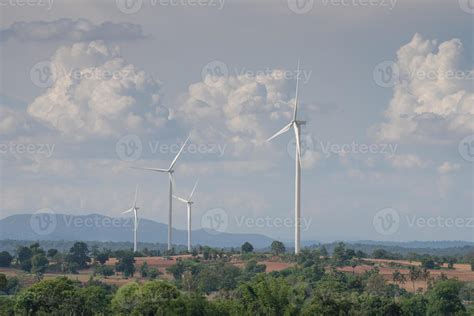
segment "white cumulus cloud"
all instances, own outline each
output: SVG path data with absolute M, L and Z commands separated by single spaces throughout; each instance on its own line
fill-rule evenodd
M 121 57 L 118 47 L 112 47 L 101 41 L 75 43 L 71 46 L 65 46 L 58 49 L 51 60 L 55 76 L 54 84 L 29 105 L 28 111 L 30 115 L 61 133 L 74 139 L 82 139 L 93 136 L 115 136 L 126 131 L 132 133 L 139 133 L 149 131 L 164 125 L 168 119 L 168 110 L 161 105 L 160 84 L 144 72 L 133 65 L 128 63 Z
M 460 40 L 452 39 L 438 45 L 436 40 L 426 40 L 420 34 L 416 34 L 410 42 L 398 50 L 396 64 L 399 68 L 400 76 L 394 87 L 394 94 L 385 113 L 387 121 L 373 127 L 371 132 L 378 140 L 395 141 L 442 142 L 474 130 L 474 94 L 472 84 L 473 69 L 463 69 L 463 46 Z

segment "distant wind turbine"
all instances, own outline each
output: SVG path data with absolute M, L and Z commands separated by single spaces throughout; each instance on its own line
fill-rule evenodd
M 275 138 L 293 128 L 295 134 L 296 144 L 295 167 L 296 174 L 295 177 L 295 242 L 295 254 L 298 254 L 300 251 L 300 241 L 301 235 L 300 230 L 301 226 L 300 199 L 301 173 L 301 146 L 300 137 L 301 135 L 300 126 L 305 124 L 307 122 L 303 121 L 297 120 L 298 102 L 299 75 L 300 71 L 300 63 L 298 59 L 297 77 L 296 80 L 296 87 L 295 102 L 292 121 L 268 139 L 266 141 L 270 141 Z
M 196 181 L 196 182 L 188 198 L 189 199 L 186 199 L 173 195 L 173 197 L 182 202 L 187 204 L 187 218 L 188 246 L 188 252 L 191 252 L 192 245 L 191 238 L 191 206 L 194 202 L 193 203 L 192 198 L 198 183 L 198 181 Z
M 179 157 L 188 141 L 190 137 L 188 137 L 185 141 L 177 154 L 167 169 L 149 168 L 133 167 L 131 168 L 153 171 L 157 172 L 168 173 L 169 177 L 169 204 L 168 225 L 168 250 L 171 250 L 172 240 L 172 200 L 173 192 L 172 194 L 174 180 L 173 179 L 174 167 Z
M 135 197 L 134 200 L 133 207 L 126 211 L 122 212 L 122 214 L 127 214 L 125 213 L 133 212 L 134 218 L 134 229 L 133 227 L 134 235 L 134 252 L 138 251 L 137 250 L 137 241 L 138 221 L 138 213 L 139 207 L 137 207 L 138 188 L 138 184 L 136 187 Z

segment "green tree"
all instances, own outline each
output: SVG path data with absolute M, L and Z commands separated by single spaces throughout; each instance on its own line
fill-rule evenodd
M 253 245 L 248 242 L 245 242 L 241 247 L 242 254 L 243 253 L 249 253 L 253 252 L 254 248 Z
M 9 252 L 5 251 L 1 251 L 3 252 L 0 252 L 0 267 L 10 267 L 11 263 L 13 259 L 13 255 L 12 257 Z
M 83 242 L 76 242 L 73 246 L 69 251 L 68 255 L 66 257 L 66 261 L 77 265 L 78 269 L 84 269 L 88 267 L 88 263 L 92 262 L 89 256 L 89 250 L 87 244 Z
M 101 252 L 96 254 L 95 259 L 97 261 L 101 264 L 103 265 L 104 264 L 109 260 L 109 253 L 107 252 Z
M 6 290 L 8 283 L 8 282 L 7 278 L 5 274 L 0 273 L 0 292 L 2 292 Z
M 413 316 L 426 315 L 427 305 L 427 301 L 423 295 L 416 294 L 412 296 L 402 299 L 400 303 L 401 307 L 402 315 Z
M 35 274 L 43 274 L 46 270 L 49 264 L 49 262 L 45 255 L 43 253 L 39 253 L 39 254 L 34 255 L 31 260 L 31 264 L 32 268 L 31 267 L 31 272 Z
M 80 308 L 80 315 L 106 315 L 110 314 L 110 299 L 109 294 L 105 288 L 101 286 L 95 285 L 91 285 L 86 287 L 78 289 L 78 295 L 80 298 L 81 303 Z
M 410 266 L 408 276 L 413 286 L 413 291 L 415 291 L 416 290 L 415 285 L 417 280 L 420 279 L 421 275 L 421 271 L 418 267 L 414 266 Z
M 47 257 L 52 259 L 53 258 L 58 254 L 58 250 L 53 248 L 51 250 L 50 248 L 47 252 Z
M 134 254 L 132 251 L 123 251 L 119 253 L 118 252 L 117 257 L 118 261 L 115 266 L 115 270 L 118 272 L 122 272 L 125 277 L 129 277 L 134 275 L 136 269 L 134 263 L 135 263 Z
M 33 255 L 33 251 L 28 247 L 21 246 L 17 248 L 17 258 L 21 269 L 29 272 L 31 269 L 31 259 Z
M 96 274 L 102 275 L 102 276 L 106 277 L 114 275 L 114 271 L 112 267 L 105 265 L 97 265 L 94 270 Z
M 462 285 L 459 281 L 452 279 L 444 281 L 438 281 L 434 286 L 427 294 L 428 304 L 427 311 L 427 315 L 462 315 L 466 310 L 460 298 L 460 292 Z
M 149 270 L 148 263 L 145 261 L 144 261 L 140 268 L 140 273 L 142 278 L 147 278 L 149 275 Z
M 393 282 L 400 284 L 405 284 L 406 280 L 406 278 L 397 268 L 392 274 L 392 278 Z
M 271 250 L 274 255 L 278 256 L 286 251 L 284 244 L 281 242 L 276 240 L 272 242 L 271 246 Z

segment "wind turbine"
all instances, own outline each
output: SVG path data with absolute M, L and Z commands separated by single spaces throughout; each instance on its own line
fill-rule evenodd
M 188 246 L 188 252 L 191 252 L 192 243 L 191 242 L 191 206 L 194 202 L 193 203 L 192 198 L 198 183 L 198 181 L 196 181 L 196 182 L 188 198 L 189 199 L 186 199 L 173 195 L 173 197 L 182 202 L 187 204 L 187 218 Z
M 295 167 L 295 226 L 295 254 L 298 254 L 300 251 L 300 243 L 301 231 L 300 233 L 301 225 L 300 201 L 301 173 L 301 144 L 300 140 L 301 132 L 300 127 L 306 123 L 305 121 L 301 121 L 297 119 L 298 103 L 299 74 L 300 70 L 300 63 L 298 59 L 298 62 L 296 84 L 295 104 L 294 106 L 293 117 L 290 123 L 286 125 L 279 131 L 266 140 L 269 141 L 288 131 L 293 128 L 295 134 L 296 144 Z
M 133 207 L 126 211 L 122 212 L 122 214 L 127 214 L 125 213 L 133 212 L 134 216 L 134 252 L 138 251 L 137 250 L 137 241 L 138 221 L 138 213 L 139 207 L 137 207 L 138 188 L 138 184 L 136 187 L 135 197 L 134 200 Z
M 173 186 L 173 181 L 174 183 L 173 176 L 174 170 L 173 168 L 188 141 L 190 137 L 188 137 L 185 141 L 177 154 L 167 169 L 150 168 L 134 167 L 131 168 L 153 171 L 157 172 L 168 173 L 169 179 L 169 203 L 168 226 L 168 245 L 167 249 L 171 251 L 172 239 L 172 200 L 173 192 L 172 194 Z

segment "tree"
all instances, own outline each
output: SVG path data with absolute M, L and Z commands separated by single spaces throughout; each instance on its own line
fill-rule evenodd
M 0 273 L 0 292 L 2 292 L 7 288 L 8 282 L 8 281 L 5 274 Z
M 393 272 L 392 277 L 393 282 L 400 284 L 405 284 L 406 280 L 405 276 L 397 269 Z
M 34 255 L 31 260 L 31 266 L 32 264 L 31 272 L 35 274 L 43 274 L 46 270 L 49 264 L 49 262 L 45 255 L 41 253 Z
M 31 269 L 31 259 L 33 255 L 33 251 L 28 247 L 20 246 L 17 250 L 17 258 L 21 269 L 29 272 Z
M 81 301 L 80 310 L 77 311 L 77 314 L 86 315 L 110 315 L 110 302 L 109 295 L 107 291 L 104 287 L 96 285 L 90 285 L 83 288 L 78 289 L 78 295 Z
M 243 253 L 249 253 L 253 252 L 254 248 L 253 245 L 248 242 L 245 242 L 241 247 L 242 254 Z
M 449 280 L 437 282 L 432 289 L 428 292 L 427 296 L 428 300 L 427 315 L 462 315 L 466 310 L 460 298 L 460 292 L 462 285 L 459 281 L 452 279 Z
M 271 247 L 271 251 L 272 251 L 274 255 L 278 256 L 286 251 L 284 244 L 281 242 L 276 240 L 272 242 Z
M 0 252 L 0 267 L 10 267 L 11 263 L 13 259 L 13 255 L 12 257 L 9 252 L 5 251 L 1 251 L 3 252 Z
M 57 255 L 55 254 L 58 254 L 58 250 L 53 248 L 51 250 L 50 248 L 47 252 L 47 257 L 52 259 L 53 258 Z
M 129 277 L 134 275 L 135 271 L 135 267 L 134 262 L 135 264 L 134 253 L 131 251 L 123 251 L 119 253 L 118 252 L 117 257 L 118 261 L 115 266 L 115 270 L 118 272 L 122 272 L 125 277 Z
M 423 258 L 421 261 L 421 266 L 426 269 L 435 269 L 436 265 L 435 261 L 431 258 Z
M 95 259 L 97 261 L 101 264 L 103 265 L 104 264 L 109 260 L 109 253 L 107 252 L 101 252 L 96 254 Z
M 95 273 L 101 275 L 105 277 L 112 276 L 114 273 L 114 271 L 112 267 L 104 265 L 99 265 L 95 267 Z
M 415 285 L 416 281 L 421 277 L 421 271 L 418 267 L 414 266 L 410 266 L 409 269 L 409 275 L 408 273 L 409 278 L 413 285 L 413 289 L 414 291 L 416 290 Z
M 345 246 L 346 245 L 342 242 L 339 242 L 337 246 L 334 248 L 333 255 L 333 260 L 335 264 L 339 266 L 343 266 L 347 264 L 347 262 L 350 258 L 347 253 Z
M 91 262 L 91 258 L 89 256 L 89 250 L 87 244 L 83 242 L 76 242 L 70 250 L 67 256 L 66 255 L 66 260 L 67 262 L 76 264 L 78 269 L 84 269 L 88 267 L 88 263 Z
M 148 277 L 149 273 L 149 270 L 148 265 L 146 261 L 145 260 L 140 268 L 140 273 L 142 278 L 144 278 Z
M 320 252 L 320 254 L 321 256 L 326 258 L 326 256 L 327 258 L 329 254 L 325 246 L 322 246 Z

